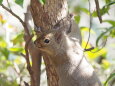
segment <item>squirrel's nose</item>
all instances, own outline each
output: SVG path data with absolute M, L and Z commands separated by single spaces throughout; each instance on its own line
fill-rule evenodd
M 34 41 L 35 46 L 38 46 L 36 47 L 41 48 L 42 47 L 40 43 L 39 44 L 37 40 Z

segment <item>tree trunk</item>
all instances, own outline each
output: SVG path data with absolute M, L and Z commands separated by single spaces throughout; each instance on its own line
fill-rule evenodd
M 38 1 L 40 0 L 31 0 L 31 11 L 34 22 L 34 24 L 38 27 L 39 27 L 43 30 L 50 29 L 59 21 L 68 15 L 68 10 L 67 1 L 65 0 L 44 0 L 46 1 L 44 5 L 43 5 Z M 48 86 L 59 86 L 58 83 L 58 77 L 54 67 L 53 67 L 49 56 L 43 55 L 44 60 L 46 67 L 47 76 Z

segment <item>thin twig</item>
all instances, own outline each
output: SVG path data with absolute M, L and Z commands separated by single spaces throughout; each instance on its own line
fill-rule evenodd
M 102 23 L 102 19 L 100 11 L 99 1 L 97 0 L 95 0 L 96 7 L 97 15 L 99 19 L 100 23 Z
M 19 20 L 23 26 L 26 33 L 26 34 L 30 36 L 28 29 L 24 21 L 17 15 L 11 10 L 7 8 L 7 7 L 2 4 L 1 3 L 2 8 L 6 10 Z
M 84 52 L 93 50 L 94 48 L 95 47 L 90 47 L 92 48 L 84 49 Z
M 92 47 L 88 49 L 84 49 L 84 53 L 86 51 L 90 51 L 92 53 L 96 53 L 100 51 L 105 47 L 107 40 L 108 39 L 106 39 L 103 45 L 102 46 L 102 47 L 95 51 L 91 51 L 96 48 L 96 47 Z M 98 48 L 99 47 L 97 47 L 97 48 Z
M 105 46 L 107 42 L 107 38 L 101 48 L 93 52 L 94 51 L 89 51 L 92 53 L 96 53 L 102 50 Z
M 26 55 L 22 53 L 20 55 L 24 57 L 25 59 L 26 57 Z
M 9 0 L 7 0 L 7 3 L 10 10 L 11 10 L 11 6 L 10 5 Z
M 4 8 L 6 10 L 19 20 L 22 24 L 24 27 L 24 23 L 22 19 L 17 15 L 5 6 L 2 4 L 1 3 L 2 8 Z
M 89 30 L 89 34 L 88 39 L 86 45 L 84 49 L 84 51 L 88 51 L 93 49 L 95 48 L 92 48 L 86 49 L 89 42 L 91 30 L 92 24 L 92 18 L 91 9 L 90 5 L 91 7 L 90 0 L 88 0 L 89 2 L 89 6 L 90 18 L 90 23 Z

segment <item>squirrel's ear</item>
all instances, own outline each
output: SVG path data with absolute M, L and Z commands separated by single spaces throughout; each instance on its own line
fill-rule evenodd
M 55 40 L 58 44 L 59 44 L 62 38 L 62 32 L 57 32 L 54 34 Z

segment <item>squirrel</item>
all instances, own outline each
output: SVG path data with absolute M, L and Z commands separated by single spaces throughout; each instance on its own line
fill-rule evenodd
M 44 53 L 49 55 L 52 58 L 50 58 L 53 64 L 56 69 L 56 71 L 59 77 L 59 86 L 101 86 L 100 80 L 98 78 L 93 68 L 89 63 L 85 57 L 83 53 L 83 50 L 80 44 L 81 42 L 81 38 L 79 29 L 76 24 L 74 20 L 71 19 L 71 31 L 68 33 L 67 34 L 68 29 L 66 28 L 70 27 L 70 21 L 69 24 L 67 20 L 64 21 L 63 25 L 63 27 L 61 22 L 60 25 L 56 26 L 59 28 L 57 30 L 56 27 L 43 33 L 40 37 L 35 40 L 35 43 L 36 47 Z

